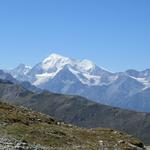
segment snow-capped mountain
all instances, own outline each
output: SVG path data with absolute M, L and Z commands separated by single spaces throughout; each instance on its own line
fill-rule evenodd
M 51 54 L 51 55 L 33 67 L 28 67 L 24 65 L 20 65 L 15 69 L 10 71 L 11 75 L 21 81 L 28 81 L 37 87 L 58 93 L 70 94 L 79 95 L 86 97 L 97 102 L 114 106 L 133 109 L 142 111 L 149 106 L 150 109 L 150 94 L 147 92 L 150 87 L 150 68 L 144 71 L 128 70 L 125 72 L 113 73 L 103 68 L 98 66 L 89 60 L 78 60 L 62 56 L 58 54 Z M 139 93 L 141 97 L 147 94 L 145 100 L 143 100 L 140 108 L 136 106 L 136 95 L 138 96 Z
M 149 88 L 150 86 L 150 69 L 146 69 L 146 70 L 139 72 L 135 70 L 127 70 L 126 72 L 128 75 L 142 83 L 143 83 L 144 87 L 145 85 L 144 89 Z
M 61 56 L 57 54 L 52 54 L 47 58 L 43 60 L 43 61 L 32 68 L 27 74 L 28 77 L 29 75 L 29 79 L 34 85 L 39 86 L 42 84 L 43 86 L 43 84 L 48 82 L 54 78 L 59 74 L 63 72 L 63 70 L 67 70 L 75 76 L 82 84 L 91 86 L 98 85 L 99 85 L 104 82 L 105 83 L 110 83 L 113 79 L 114 78 L 110 77 L 112 75 L 113 77 L 113 74 L 97 66 L 92 62 L 88 60 L 81 60 L 83 61 L 73 59 L 66 57 Z M 105 80 L 102 78 L 106 78 Z
M 22 64 L 19 65 L 19 66 L 14 69 L 13 69 L 9 71 L 8 72 L 15 78 L 21 81 L 23 81 L 27 80 L 26 77 L 26 76 L 31 69 L 32 67 Z

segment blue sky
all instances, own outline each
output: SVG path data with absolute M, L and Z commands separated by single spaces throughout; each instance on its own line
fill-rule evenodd
M 0 0 L 0 68 L 10 68 L 14 67 L 20 63 L 24 63 L 30 65 L 34 65 L 52 53 L 58 53 L 70 57 L 80 59 L 86 58 L 91 60 L 100 66 L 102 66 L 112 71 L 123 71 L 130 68 L 141 70 L 146 68 L 150 68 L 150 0 L 73 0 Z

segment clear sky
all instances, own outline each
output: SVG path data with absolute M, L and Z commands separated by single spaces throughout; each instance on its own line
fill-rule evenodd
M 80 59 L 86 58 L 91 60 L 100 66 L 102 66 L 112 71 L 123 71 L 130 68 L 141 70 L 146 68 L 150 68 L 150 0 L 0 0 L 0 68 L 10 68 L 14 67 L 20 63 L 24 63 L 30 65 L 34 65 L 39 62 L 52 53 L 58 53 L 70 57 Z

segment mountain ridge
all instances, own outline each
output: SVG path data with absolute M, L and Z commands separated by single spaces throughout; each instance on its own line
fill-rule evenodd
M 150 113 L 143 113 L 117 108 L 96 103 L 80 96 L 63 95 L 54 93 L 50 93 L 46 91 L 37 94 L 27 90 L 19 85 L 14 84 L 9 82 L 0 82 L 0 97 L 1 101 L 30 108 L 35 111 L 44 113 L 64 122 L 73 124 L 81 127 L 92 128 L 100 127 L 117 129 L 121 131 L 126 132 L 135 136 L 139 138 L 145 142 L 145 144 L 150 144 L 150 135 L 149 130 L 150 132 Z
M 128 70 L 124 72 L 115 73 L 109 72 L 109 71 L 99 67 L 91 61 L 87 60 L 78 60 L 62 56 L 58 54 L 51 54 L 51 55 L 36 65 L 29 69 L 27 73 L 21 72 L 18 76 L 18 69 L 10 70 L 9 73 L 21 81 L 27 81 L 39 88 L 52 92 L 65 94 L 78 95 L 83 96 L 94 101 L 112 106 L 128 109 L 132 109 L 137 111 L 146 112 L 150 112 L 150 106 L 149 102 L 150 96 L 146 91 L 150 86 L 150 68 L 140 72 L 135 70 Z M 136 100 L 139 94 L 142 100 L 141 103 L 141 107 L 136 107 L 136 103 L 140 102 Z M 16 70 L 18 77 L 14 74 Z

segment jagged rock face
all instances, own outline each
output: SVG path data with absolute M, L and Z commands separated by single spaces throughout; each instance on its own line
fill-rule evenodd
M 28 81 L 39 88 L 45 89 L 53 92 L 65 94 L 71 94 L 83 96 L 94 101 L 105 104 L 113 106 L 141 111 L 150 112 L 150 106 L 149 102 L 150 96 L 145 92 L 150 86 L 150 70 L 148 69 L 140 72 L 135 70 L 127 70 L 126 72 L 118 73 L 113 73 L 103 68 L 96 65 L 92 62 L 88 60 L 81 60 L 83 61 L 73 59 L 56 54 L 52 54 L 41 62 L 34 66 L 35 67 L 31 67 L 24 65 L 20 65 L 13 70 L 9 71 L 14 77 L 21 81 Z M 139 106 L 139 96 L 142 99 Z

